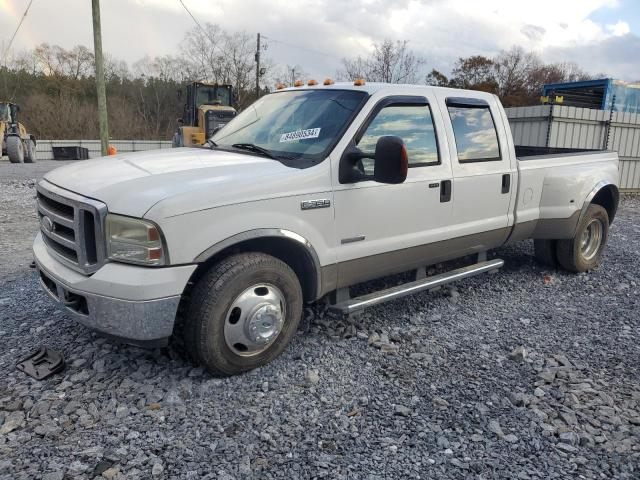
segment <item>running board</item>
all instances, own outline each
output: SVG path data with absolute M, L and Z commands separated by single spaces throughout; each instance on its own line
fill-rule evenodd
M 350 314 L 366 308 L 422 291 L 434 289 L 443 285 L 474 276 L 499 269 L 504 265 L 504 260 L 500 259 L 480 262 L 473 265 L 468 266 L 400 285 L 376 292 L 337 303 L 329 307 L 330 311 L 346 314 Z

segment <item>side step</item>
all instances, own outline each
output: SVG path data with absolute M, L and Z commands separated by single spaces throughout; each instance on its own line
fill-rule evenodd
M 500 259 L 488 260 L 440 274 L 428 277 L 358 297 L 340 302 L 330 306 L 329 309 L 334 312 L 345 314 L 350 314 L 363 309 L 369 307 L 400 298 L 415 293 L 436 288 L 449 283 L 499 269 L 504 265 L 504 260 Z

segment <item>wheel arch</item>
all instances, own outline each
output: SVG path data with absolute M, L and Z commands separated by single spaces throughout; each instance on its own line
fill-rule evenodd
M 583 218 L 590 204 L 596 204 L 602 206 L 606 210 L 609 217 L 609 222 L 612 223 L 616 215 L 619 203 L 619 191 L 616 185 L 607 181 L 601 181 L 595 186 L 587 196 L 583 205 L 581 213 L 581 218 Z
M 316 251 L 308 240 L 297 233 L 282 229 L 271 228 L 247 231 L 228 238 L 210 247 L 196 257 L 195 262 L 198 266 L 190 281 L 194 282 L 215 263 L 230 255 L 245 252 L 259 252 L 271 255 L 281 260 L 291 267 L 299 278 L 303 292 L 304 301 L 309 302 L 318 299 L 321 295 L 321 267 Z

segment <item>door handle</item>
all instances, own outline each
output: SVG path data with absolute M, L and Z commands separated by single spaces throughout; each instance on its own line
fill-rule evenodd
M 440 202 L 442 203 L 449 202 L 451 199 L 451 180 L 443 180 L 440 184 Z
M 504 194 L 508 193 L 510 190 L 510 185 L 511 175 L 509 174 L 503 174 L 502 179 L 502 184 L 501 193 Z

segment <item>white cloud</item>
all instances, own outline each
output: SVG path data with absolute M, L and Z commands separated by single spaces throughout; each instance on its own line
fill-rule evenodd
M 630 33 L 630 27 L 628 23 L 623 21 L 619 21 L 614 24 L 608 24 L 606 27 L 611 34 L 615 36 L 622 36 Z
M 369 54 L 373 44 L 386 38 L 409 41 L 412 49 L 427 58 L 427 69 L 435 68 L 448 72 L 458 57 L 476 54 L 491 56 L 514 45 L 533 50 L 547 57 L 565 61 L 578 60 L 570 56 L 577 52 L 608 48 L 610 39 L 621 39 L 620 45 L 630 44 L 637 38 L 623 19 L 611 24 L 593 22 L 589 16 L 601 9 L 613 10 L 619 3 L 615 0 L 333 0 L 183 0 L 199 21 L 217 23 L 227 29 L 263 34 L 268 48 L 264 54 L 280 64 L 299 65 L 314 78 L 331 77 L 340 66 L 340 58 Z M 176 0 L 111 0 L 102 2 L 104 49 L 131 63 L 145 55 L 176 54 L 184 32 L 195 25 Z M 56 43 L 67 47 L 80 43 L 91 46 L 90 11 L 86 0 L 65 0 L 65 8 L 61 9 L 57 2 L 35 2 L 16 43 L 20 47 L 30 47 L 39 42 Z M 640 66 L 616 54 L 604 65 L 598 53 L 592 56 L 579 54 L 581 66 L 590 71 L 604 70 L 618 76 L 640 77 Z M 0 31 L 12 31 L 18 19 L 0 14 Z

